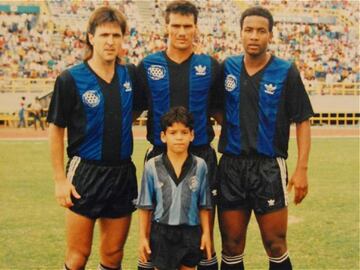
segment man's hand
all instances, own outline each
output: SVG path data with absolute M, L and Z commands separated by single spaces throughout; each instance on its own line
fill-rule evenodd
M 294 204 L 298 204 L 302 202 L 302 201 L 306 196 L 308 192 L 308 184 L 307 169 L 303 168 L 297 168 L 291 178 L 288 184 L 288 191 L 291 192 L 293 186 L 295 190 Z
M 80 199 L 81 197 L 78 193 L 73 185 L 65 178 L 65 179 L 58 181 L 55 182 L 55 196 L 57 201 L 60 206 L 67 208 L 68 208 L 74 205 L 71 199 L 72 194 L 75 198 Z

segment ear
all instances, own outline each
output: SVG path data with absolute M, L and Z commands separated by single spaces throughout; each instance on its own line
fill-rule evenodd
M 164 131 L 161 131 L 160 137 L 161 135 L 161 141 L 166 144 L 167 140 L 166 139 L 166 135 Z
M 273 32 L 270 32 L 269 35 L 269 44 L 272 40 L 273 36 Z
M 194 40 L 196 43 L 199 41 L 200 33 L 200 31 L 197 25 L 195 25 L 195 29 Z
M 164 35 L 168 35 L 169 34 L 169 30 L 170 24 L 166 23 L 165 23 L 164 28 Z
M 93 46 L 93 43 L 94 35 L 90 33 L 88 33 L 88 39 L 91 45 Z
M 193 141 L 195 137 L 194 132 L 194 130 L 191 130 L 190 135 L 191 135 L 190 142 L 192 142 Z

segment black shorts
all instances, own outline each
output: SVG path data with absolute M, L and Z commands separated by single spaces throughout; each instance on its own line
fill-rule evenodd
M 202 257 L 202 251 L 200 250 L 201 236 L 201 230 L 200 226 L 189 226 L 185 225 L 173 226 L 160 224 L 154 221 L 151 226 L 150 242 L 151 254 L 151 260 L 154 266 L 160 270 L 173 270 L 177 269 L 182 265 L 189 267 L 195 267 L 200 261 Z
M 283 208 L 288 205 L 287 192 L 287 168 L 284 158 L 270 158 L 261 156 L 247 157 L 241 157 L 231 156 L 224 154 L 220 159 L 218 171 L 219 189 L 220 194 L 218 204 L 220 210 L 231 210 L 242 209 L 253 210 L 257 214 L 263 214 L 275 211 Z
M 74 212 L 92 219 L 101 218 L 118 218 L 129 215 L 135 211 L 135 204 L 137 196 L 137 189 L 136 168 L 131 160 L 126 160 L 114 166 L 108 166 L 95 164 L 91 161 L 87 161 L 83 160 L 79 157 L 73 157 L 68 161 L 67 168 L 67 178 L 75 187 L 81 198 L 77 199 L 72 196 L 72 200 L 74 204 L 70 209 Z
M 203 145 L 205 146 L 190 147 L 190 152 L 195 155 L 205 160 L 208 170 L 208 179 L 211 193 L 212 201 L 213 206 L 215 206 L 217 201 L 218 193 L 218 183 L 216 175 L 217 171 L 217 158 L 216 151 L 209 145 Z M 149 160 L 149 159 L 161 154 L 164 152 L 165 148 L 159 147 L 154 146 L 148 150 L 145 156 L 145 161 Z

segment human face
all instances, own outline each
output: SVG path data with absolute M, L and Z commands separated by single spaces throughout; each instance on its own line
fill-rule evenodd
M 93 47 L 93 54 L 92 58 L 96 58 L 99 60 L 107 62 L 115 62 L 117 56 L 122 47 L 123 37 L 120 26 L 116 23 L 107 22 L 96 27 L 94 35 L 89 34 L 89 40 Z
M 190 144 L 193 140 L 194 139 L 194 135 L 193 130 L 191 130 L 183 124 L 181 123 L 174 123 L 173 125 L 167 128 L 165 132 L 161 132 L 161 138 L 162 142 L 166 143 L 168 153 L 179 154 L 187 153 Z
M 272 36 L 272 32 L 269 32 L 269 23 L 267 19 L 261 16 L 246 16 L 243 22 L 243 26 L 241 32 L 241 36 L 244 49 L 246 54 L 250 56 L 255 57 L 261 56 L 266 54 L 268 44 L 271 40 Z
M 166 30 L 168 34 L 168 46 L 172 49 L 183 51 L 192 50 L 192 45 L 196 34 L 197 28 L 195 24 L 194 15 L 185 15 L 174 13 L 169 14 L 169 22 L 166 26 Z

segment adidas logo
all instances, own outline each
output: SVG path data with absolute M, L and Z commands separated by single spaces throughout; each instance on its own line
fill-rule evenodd
M 195 74 L 199 76 L 203 76 L 206 75 L 206 66 L 198 65 L 194 67 L 195 69 Z
M 273 95 L 274 94 L 277 87 L 272 85 L 273 84 L 264 84 L 265 88 L 265 93 Z
M 268 206 L 274 206 L 275 204 L 275 200 L 274 199 L 270 199 L 266 202 L 268 202 Z
M 132 89 L 130 82 L 129 83 L 128 81 L 123 84 L 123 85 L 125 89 L 125 92 L 129 92 L 133 90 Z

